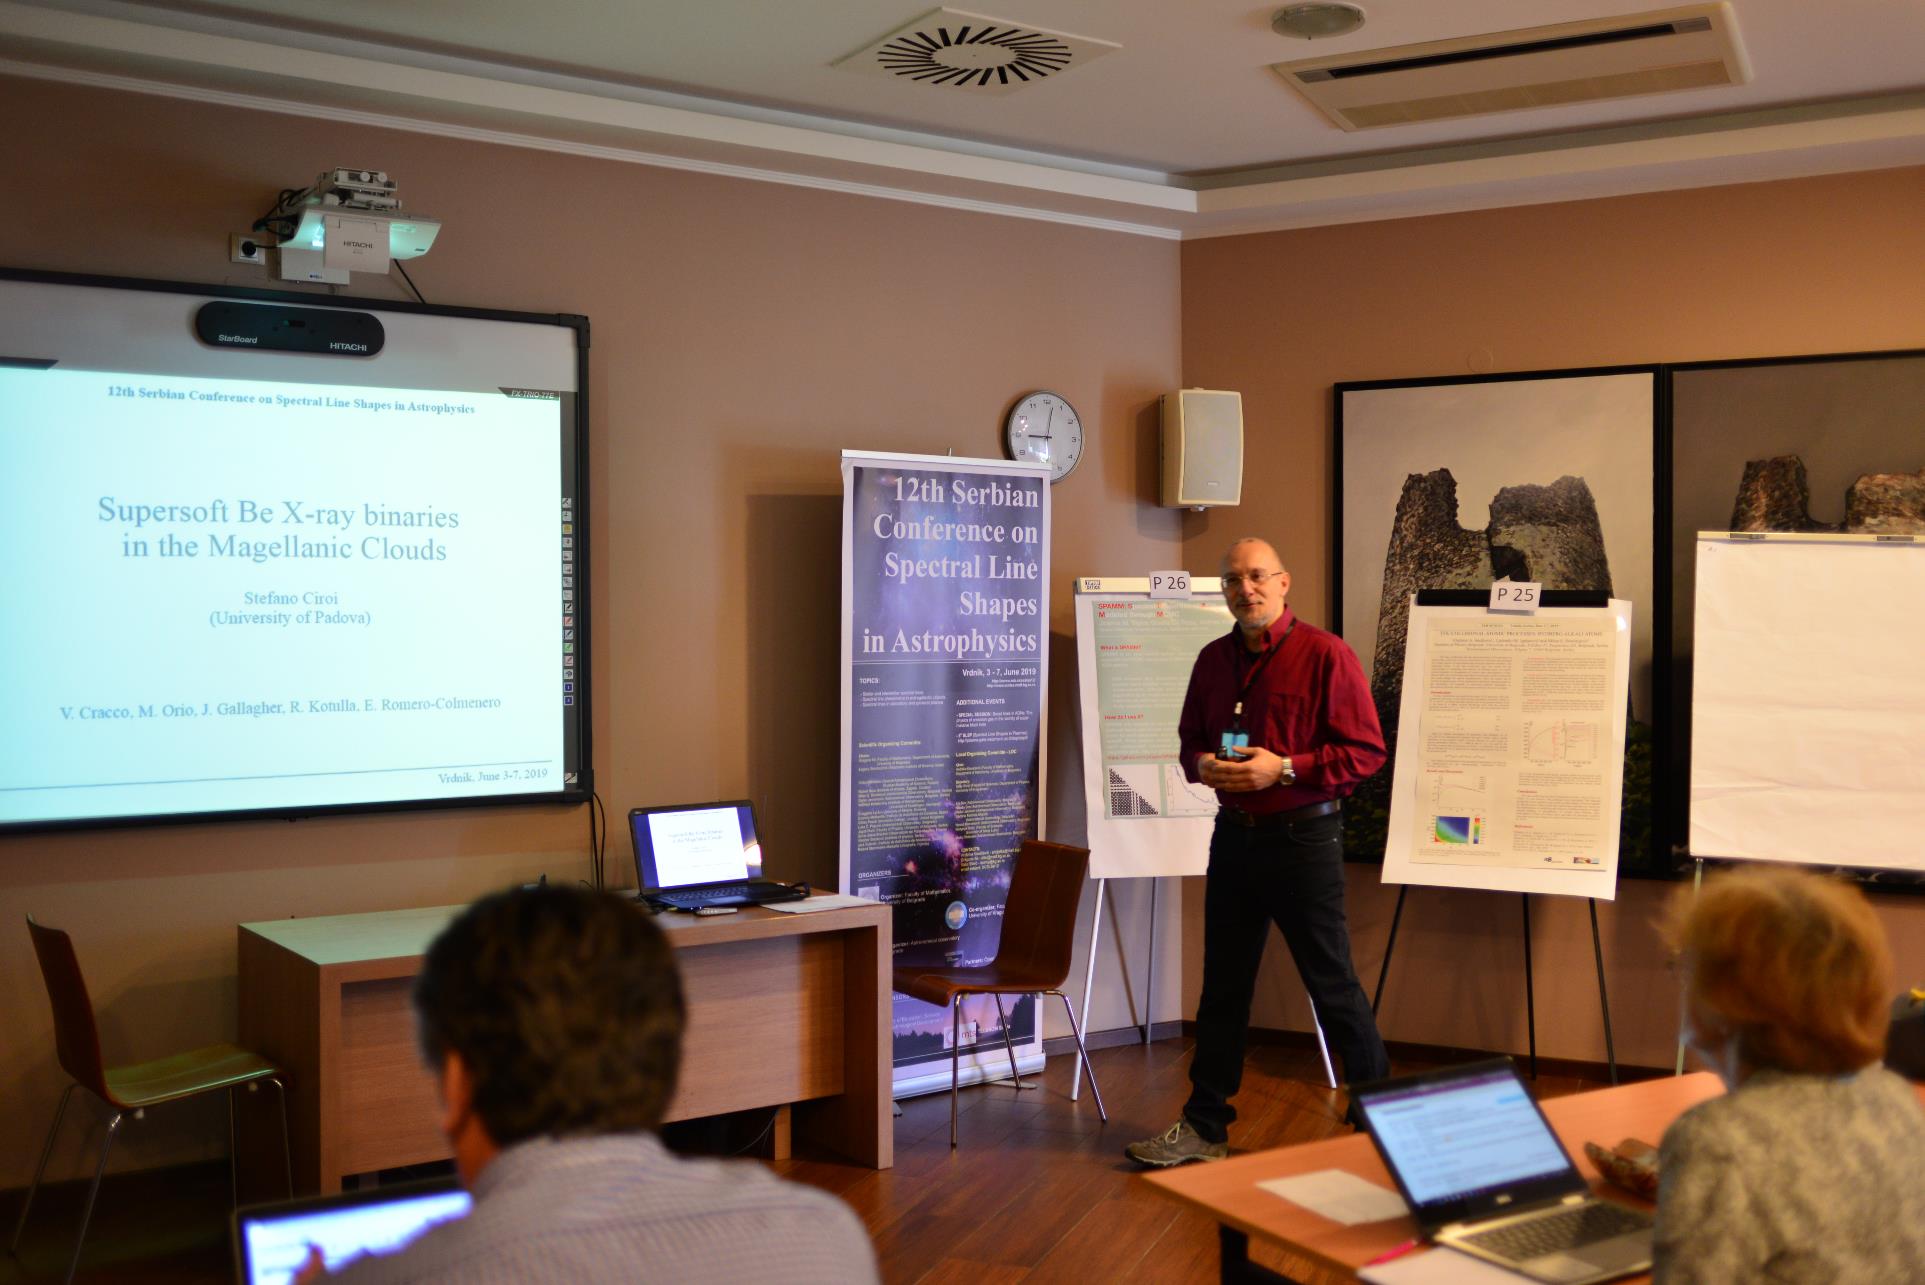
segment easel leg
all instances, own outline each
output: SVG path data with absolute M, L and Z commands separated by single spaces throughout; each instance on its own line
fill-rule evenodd
M 1154 987 L 1155 983 L 1155 958 L 1157 919 L 1157 896 L 1159 880 L 1153 875 L 1149 880 L 1150 884 L 1147 965 L 1143 1004 L 1142 1043 L 1147 1046 L 1152 1040 Z M 1084 1010 L 1087 1022 L 1088 1004 L 1086 999 Z
M 1675 1058 L 1674 1075 L 1682 1075 L 1686 1048 L 1682 1007 L 1681 1006 L 1679 1032 Z M 1693 901 L 1697 897 L 1701 887 L 1704 865 L 1703 858 L 1694 858 L 1695 869 L 1692 890 Z
M 1527 1025 L 1529 1044 L 1530 1075 L 1534 1081 L 1538 1076 L 1534 1010 L 1534 992 L 1532 971 L 1531 927 L 1529 893 L 1520 894 L 1522 905 L 1524 968 L 1527 1005 Z
M 1377 1015 L 1393 948 L 1395 943 L 1409 885 L 1401 885 L 1398 896 L 1372 1003 L 1373 1017 Z
M 1082 1010 L 1087 1023 L 1091 1011 L 1090 1004 L 1093 987 L 1093 977 L 1099 947 L 1106 880 L 1097 878 L 1092 929 L 1086 971 Z M 1084 1068 L 1080 1045 L 1076 1064 L 1073 1071 L 1070 1098 L 1073 1102 L 1078 1099 L 1082 1075 Z
M 1588 898 L 1601 1008 L 1611 1085 L 1616 1085 L 1618 1080 L 1604 966 L 1602 961 L 1601 944 L 1595 898 Z
M 1315 1010 L 1315 1000 L 1306 990 L 1306 996 L 1310 999 L 1313 1024 L 1326 1077 L 1327 1086 L 1333 1090 L 1339 1087 L 1330 1056 L 1325 1034 Z

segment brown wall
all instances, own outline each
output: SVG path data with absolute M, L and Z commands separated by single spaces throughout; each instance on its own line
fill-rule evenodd
M 999 456 L 1001 418 L 1020 392 L 1047 386 L 1068 396 L 1091 428 L 1088 458 L 1055 493 L 1050 838 L 1081 837 L 1069 575 L 1168 566 L 1181 536 L 1177 516 L 1154 508 L 1154 403 L 1179 377 L 1178 248 L 1174 242 L 558 154 L 0 78 L 11 168 L 49 178 L 0 220 L 0 265 L 263 286 L 260 271 L 227 264 L 226 233 L 245 229 L 281 189 L 336 164 L 375 165 L 395 174 L 411 207 L 445 219 L 441 241 L 410 269 L 432 303 L 583 313 L 591 317 L 591 576 L 596 782 L 614 824 L 610 871 L 632 878 L 621 816 L 636 804 L 747 795 L 759 803 L 774 874 L 835 883 L 841 448 Z M 233 1036 L 235 922 L 455 902 L 515 879 L 587 873 L 586 812 L 527 808 L 79 833 L 0 840 L 0 1187 L 25 1183 L 60 1086 L 44 996 L 20 918 L 28 910 L 73 931 L 99 1009 L 108 1059 L 126 1061 Z M 127 1167 L 220 1152 L 220 1114 L 188 1105 L 132 1129 L 118 1152 Z M 1098 1029 L 1128 1021 L 1119 990 L 1106 984 L 1094 1017 Z M 84 1145 L 70 1127 L 54 1172 L 78 1173 Z M 356 293 L 400 297 L 399 285 L 356 279 Z
M 1924 170 L 1911 169 L 1187 242 L 1182 255 L 1184 382 L 1243 392 L 1246 418 L 1246 502 L 1238 511 L 1186 518 L 1185 565 L 1203 572 L 1236 534 L 1263 533 L 1276 543 L 1294 572 L 1293 604 L 1315 623 L 1328 622 L 1330 522 L 1330 385 L 1341 381 L 1925 346 Z M 1388 1039 L 1523 1052 L 1526 1039 L 1519 898 L 1419 888 L 1410 894 L 1384 999 L 1383 1026 Z M 1669 885 L 1627 880 L 1599 915 L 1619 1060 L 1668 1066 L 1676 1033 L 1676 999 L 1651 925 Z M 1539 1051 L 1555 1056 L 1601 1060 L 1605 1053 L 1587 915 L 1581 901 L 1537 897 L 1533 925 Z M 1396 897 L 1372 868 L 1351 870 L 1353 949 L 1367 987 L 1374 986 Z M 1925 898 L 1879 898 L 1905 981 L 1925 979 Z M 1256 1021 L 1307 1030 L 1308 1007 L 1280 949 L 1267 957 Z M 1185 941 L 1200 942 L 1200 897 L 1186 904 Z M 1191 998 L 1200 979 L 1194 945 L 1184 988 Z

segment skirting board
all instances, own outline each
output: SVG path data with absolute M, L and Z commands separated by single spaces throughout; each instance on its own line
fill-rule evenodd
M 1386 1041 L 1387 1050 L 1393 1058 L 1420 1062 L 1445 1064 L 1487 1057 L 1508 1055 L 1524 1064 L 1527 1054 L 1397 1041 Z M 1540 1074 L 1600 1081 L 1609 1080 L 1610 1069 L 1606 1062 L 1549 1057 L 1539 1054 L 1537 1061 Z M 1249 1043 L 1316 1049 L 1315 1033 L 1252 1026 L 1249 1032 Z M 1671 1067 L 1637 1066 L 1620 1063 L 1617 1068 L 1619 1081 L 1625 1083 L 1672 1075 Z M 1182 1036 L 1194 1039 L 1195 1022 L 1186 1020 L 1180 1023 Z
M 1093 1050 L 1140 1043 L 1142 1039 L 1141 1026 L 1127 1026 L 1103 1031 L 1088 1033 L 1085 1038 L 1086 1047 Z M 1189 1022 L 1171 1020 L 1152 1024 L 1151 1032 L 1152 1040 L 1178 1038 L 1188 1034 Z M 1073 1036 L 1060 1036 L 1044 1039 L 1044 1051 L 1047 1056 L 1076 1055 L 1076 1044 Z

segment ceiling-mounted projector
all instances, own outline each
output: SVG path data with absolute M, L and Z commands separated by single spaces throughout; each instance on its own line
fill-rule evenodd
M 309 188 L 283 190 L 273 209 L 254 224 L 255 229 L 277 237 L 282 279 L 347 283 L 351 271 L 387 272 L 391 260 L 417 257 L 430 251 L 441 225 L 437 219 L 404 213 L 393 182 L 383 171 L 338 168 L 321 174 Z

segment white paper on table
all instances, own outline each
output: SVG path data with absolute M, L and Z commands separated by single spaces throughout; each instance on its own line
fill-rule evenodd
M 845 894 L 819 894 L 800 900 L 767 904 L 765 908 L 783 913 L 800 914 L 875 905 L 879 903 L 871 899 Z
M 1268 1180 L 1256 1184 L 1262 1189 L 1343 1225 L 1352 1225 L 1395 1218 L 1408 1213 L 1408 1207 L 1397 1193 L 1343 1170 L 1329 1169 L 1285 1178 Z
M 1359 1268 L 1359 1279 L 1372 1285 L 1515 1285 L 1529 1279 L 1490 1262 L 1442 1246 L 1425 1251 L 1417 1251 L 1377 1266 Z

